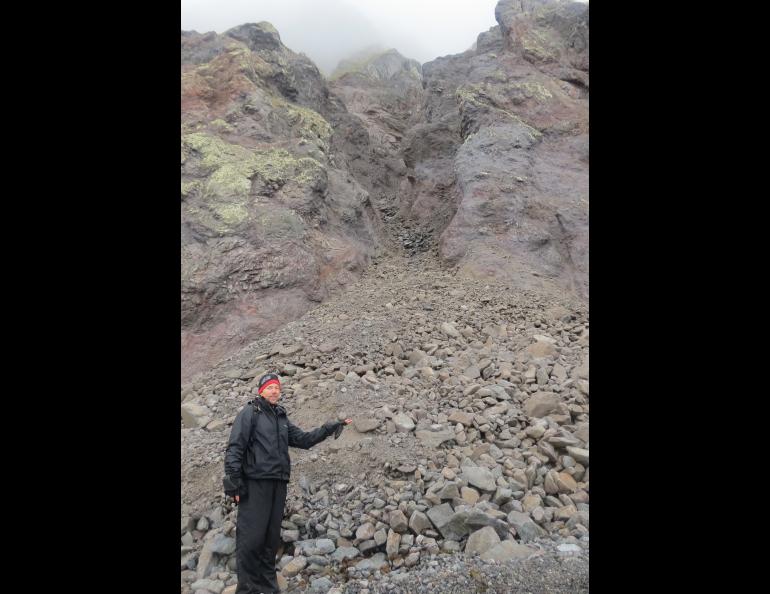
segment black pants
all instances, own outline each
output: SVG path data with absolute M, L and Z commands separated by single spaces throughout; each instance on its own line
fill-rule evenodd
M 247 491 L 240 499 L 237 518 L 236 535 L 238 584 L 236 594 L 278 593 L 279 589 L 276 578 L 275 562 L 278 547 L 280 543 L 280 531 L 287 491 L 287 483 L 279 480 L 247 480 L 243 484 L 243 490 Z

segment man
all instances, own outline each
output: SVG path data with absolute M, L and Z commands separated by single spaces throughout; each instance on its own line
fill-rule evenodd
M 332 435 L 338 437 L 341 431 L 351 420 L 331 421 L 312 431 L 304 432 L 289 421 L 284 408 L 277 404 L 281 391 L 280 379 L 276 374 L 268 373 L 260 378 L 258 385 L 258 397 L 245 406 L 234 421 L 225 457 L 224 494 L 234 497 L 238 507 L 236 541 L 238 583 L 236 594 L 279 593 L 275 569 L 275 560 L 280 539 L 280 531 L 290 473 L 289 447 L 308 449 Z

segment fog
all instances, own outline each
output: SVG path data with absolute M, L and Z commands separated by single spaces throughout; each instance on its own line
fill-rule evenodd
M 285 45 L 294 51 L 305 53 L 328 75 L 342 59 L 375 45 L 383 49 L 395 48 L 403 55 L 423 63 L 440 56 L 463 52 L 474 44 L 478 34 L 495 25 L 494 10 L 497 0 L 181 0 L 181 30 L 214 31 L 221 33 L 232 27 L 249 22 L 269 21 L 277 28 Z

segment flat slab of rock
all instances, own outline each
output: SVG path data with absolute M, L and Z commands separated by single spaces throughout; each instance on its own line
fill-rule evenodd
M 508 523 L 515 528 L 518 535 L 523 542 L 527 542 L 543 535 L 544 531 L 535 524 L 528 514 L 522 512 L 512 511 L 508 515 Z
M 531 355 L 536 358 L 542 358 L 553 357 L 556 353 L 556 347 L 551 343 L 543 341 L 536 341 L 536 342 L 528 346 L 525 350 Z
M 568 454 L 578 462 L 585 466 L 589 466 L 589 450 L 576 447 L 569 447 L 568 445 L 567 450 Z
M 526 559 L 540 552 L 525 545 L 519 544 L 511 540 L 506 540 L 488 549 L 480 555 L 482 559 L 487 560 L 506 561 L 516 559 Z
M 304 345 L 300 344 L 295 344 L 287 346 L 283 346 L 279 348 L 278 353 L 281 355 L 288 356 L 293 355 L 303 350 Z
M 441 331 L 448 336 L 453 337 L 459 337 L 460 333 L 453 325 L 447 322 L 443 322 L 440 327 Z
M 467 427 L 473 425 L 474 414 L 465 412 L 461 410 L 455 410 L 448 416 L 448 421 L 453 424 L 460 423 Z
M 304 556 L 296 557 L 285 566 L 280 572 L 286 577 L 292 577 L 298 574 L 303 569 L 307 566 L 307 560 Z
M 415 429 L 415 425 L 413 420 L 405 413 L 400 413 L 394 416 L 393 421 L 397 431 L 406 433 L 411 431 Z
M 465 550 L 465 555 L 470 556 L 476 554 L 480 554 L 485 552 L 501 542 L 499 537 L 493 528 L 488 525 L 478 530 L 469 535 Z
M 469 484 L 482 490 L 491 492 L 496 491 L 497 487 L 494 476 L 491 471 L 486 468 L 480 467 L 464 467 L 462 473 L 462 478 L 468 481 Z
M 525 414 L 531 417 L 538 418 L 544 417 L 557 410 L 560 403 L 558 395 L 552 392 L 546 392 L 540 391 L 532 395 L 524 402 L 523 409 Z
M 381 424 L 381 420 L 374 418 L 358 418 L 353 420 L 353 425 L 355 430 L 361 433 L 366 433 L 374 430 L 378 428 Z
M 456 435 L 453 430 L 447 428 L 439 431 L 421 430 L 417 430 L 415 433 L 415 437 L 424 445 L 431 448 L 438 448 L 443 443 L 455 439 Z
M 212 412 L 206 407 L 196 403 L 189 402 L 181 405 L 181 416 L 185 426 L 189 428 L 198 428 L 206 426 L 210 422 L 212 421 Z
M 355 547 L 339 547 L 332 553 L 331 558 L 337 562 L 340 562 L 347 559 L 352 559 L 357 557 L 361 555 L 360 551 Z
M 362 560 L 355 565 L 356 569 L 361 570 L 377 570 L 381 568 L 389 566 L 385 553 L 377 553 L 370 558 Z

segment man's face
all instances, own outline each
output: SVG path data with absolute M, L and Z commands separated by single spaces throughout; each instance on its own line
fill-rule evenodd
M 261 395 L 272 404 L 276 404 L 280 397 L 281 390 L 280 385 L 276 384 L 270 384 L 262 391 Z

